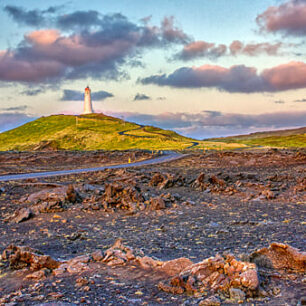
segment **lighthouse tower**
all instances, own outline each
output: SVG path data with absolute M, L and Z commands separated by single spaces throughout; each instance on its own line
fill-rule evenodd
M 91 97 L 91 90 L 88 85 L 85 89 L 84 102 L 84 110 L 83 114 L 89 114 L 94 113 L 92 106 Z

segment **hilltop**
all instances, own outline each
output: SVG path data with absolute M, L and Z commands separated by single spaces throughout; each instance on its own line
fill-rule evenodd
M 223 143 L 236 143 L 248 145 L 253 146 L 259 146 L 282 147 L 306 147 L 306 126 L 301 128 L 291 129 L 271 131 L 260 132 L 252 133 L 245 135 L 232 136 L 228 137 L 212 138 L 208 141 L 214 141 L 218 142 L 219 141 Z
M 165 130 L 151 126 L 145 126 L 123 120 L 102 114 L 76 115 L 55 115 L 43 117 L 6 132 L 0 134 L 0 151 L 15 150 L 23 151 L 30 150 L 118 150 L 137 149 L 160 150 L 167 150 L 175 149 L 182 150 L 190 148 L 229 148 L 242 146 L 235 144 L 227 144 L 204 141 L 196 141 L 193 139 L 182 136 L 173 131 Z

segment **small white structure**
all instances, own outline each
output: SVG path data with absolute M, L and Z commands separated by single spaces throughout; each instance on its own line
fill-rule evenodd
M 85 89 L 84 102 L 84 110 L 83 114 L 89 114 L 94 113 L 92 106 L 91 95 L 91 90 L 88 85 Z

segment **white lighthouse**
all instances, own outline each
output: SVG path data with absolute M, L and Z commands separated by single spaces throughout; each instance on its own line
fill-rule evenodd
M 91 90 L 88 85 L 85 89 L 84 102 L 84 110 L 83 114 L 89 114 L 94 113 L 92 106 L 91 97 Z

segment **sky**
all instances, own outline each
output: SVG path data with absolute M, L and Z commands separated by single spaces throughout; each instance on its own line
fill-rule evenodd
M 92 91 L 93 106 L 96 112 L 101 112 L 138 123 L 152 125 L 174 130 L 184 135 L 200 139 L 261 131 L 306 126 L 306 0 L 145 0 L 111 0 L 74 1 L 0 0 L 0 103 L 0 132 L 11 129 L 39 117 L 54 114 L 81 114 L 83 109 L 83 91 L 88 84 Z

